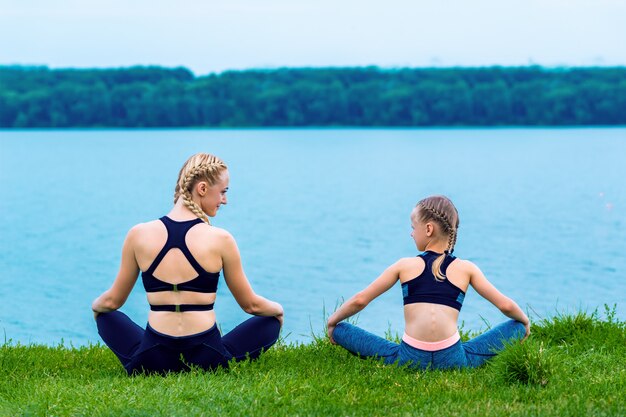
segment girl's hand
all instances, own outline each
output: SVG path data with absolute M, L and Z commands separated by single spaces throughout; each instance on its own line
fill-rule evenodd
M 327 324 L 327 333 L 331 344 L 335 345 L 337 344 L 334 340 L 332 336 L 336 326 L 336 322 L 335 324 L 332 324 L 330 320 L 329 320 Z
M 528 321 L 525 325 L 525 327 L 526 331 L 524 336 L 522 340 L 522 342 L 527 339 L 530 334 L 530 322 Z

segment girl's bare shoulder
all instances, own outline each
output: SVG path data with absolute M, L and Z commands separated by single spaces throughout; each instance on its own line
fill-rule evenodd
M 408 257 L 399 259 L 395 264 L 395 266 L 398 270 L 399 276 L 402 282 L 416 277 L 420 275 L 423 271 L 425 267 L 425 261 L 420 257 Z
M 397 266 L 401 268 L 408 267 L 408 268 L 416 266 L 424 265 L 424 260 L 420 257 L 417 256 L 413 257 L 404 257 L 399 259 L 396 263 Z
M 471 261 L 463 259 L 457 257 L 453 262 L 449 264 L 448 270 L 452 271 L 453 270 L 466 273 L 470 275 L 480 269 Z

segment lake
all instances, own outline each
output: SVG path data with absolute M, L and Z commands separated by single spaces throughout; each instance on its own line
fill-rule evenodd
M 533 320 L 579 310 L 604 314 L 604 304 L 615 305 L 618 318 L 625 319 L 626 271 L 626 128 L 540 129 L 414 129 L 60 130 L 0 131 L 0 331 L 12 342 L 81 345 L 99 340 L 90 309 L 91 301 L 111 285 L 119 265 L 121 246 L 128 229 L 137 223 L 157 218 L 169 212 L 178 171 L 189 155 L 198 152 L 210 152 L 222 157 L 231 169 L 229 204 L 221 209 L 213 224 L 231 231 L 238 243 L 245 269 L 255 291 L 284 305 L 285 333 L 288 341 L 306 342 L 324 329 L 325 317 L 336 305 L 367 285 L 398 258 L 417 255 L 410 233 L 410 212 L 418 200 L 432 194 L 445 194 L 453 200 L 461 216 L 455 255 L 474 261 L 498 289 L 518 302 Z M 357 323 L 380 335 L 389 330 L 403 334 L 402 292 L 398 284 L 367 307 L 360 315 Z M 464 330 L 479 330 L 506 318 L 495 308 L 470 289 L 461 312 Z M 215 308 L 221 329 L 227 332 L 246 317 L 221 281 Z M 146 323 L 148 307 L 140 282 L 121 310 L 140 324 Z

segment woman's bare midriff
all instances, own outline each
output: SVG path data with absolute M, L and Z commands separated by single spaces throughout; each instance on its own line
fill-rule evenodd
M 216 320 L 214 310 L 202 311 L 175 312 L 165 311 L 150 311 L 148 321 L 151 327 L 158 332 L 173 336 L 186 336 L 196 334 L 207 330 L 213 326 Z M 200 293 L 183 291 L 177 292 L 167 292 L 147 293 L 148 303 L 155 305 L 198 304 L 210 304 L 215 302 L 216 297 L 216 293 Z

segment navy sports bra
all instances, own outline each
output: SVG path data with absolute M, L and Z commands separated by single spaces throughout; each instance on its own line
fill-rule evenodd
M 179 291 L 185 291 L 205 293 L 216 293 L 220 272 L 207 272 L 201 267 L 192 255 L 185 242 L 185 236 L 190 229 L 197 224 L 202 223 L 201 219 L 197 219 L 186 221 L 175 221 L 165 216 L 159 219 L 163 222 L 167 230 L 167 239 L 165 244 L 148 269 L 141 274 L 144 287 L 146 292 Z M 169 250 L 178 247 L 193 268 L 198 274 L 198 276 L 188 281 L 177 284 L 171 284 L 160 280 L 152 275 Z M 173 311 L 177 312 L 192 311 L 205 311 L 212 310 L 214 303 L 209 304 L 150 305 L 151 311 Z
M 460 311 L 466 293 L 446 279 L 438 281 L 432 273 L 432 264 L 441 254 L 431 251 L 427 251 L 419 255 L 424 260 L 425 264 L 424 270 L 419 276 L 408 281 L 402 284 L 402 288 L 404 304 L 421 303 L 431 303 L 449 306 Z M 447 268 L 457 257 L 447 254 L 442 263 L 440 268 L 441 272 L 445 275 Z

